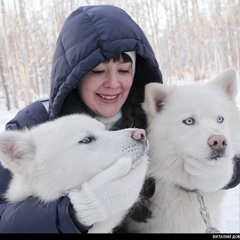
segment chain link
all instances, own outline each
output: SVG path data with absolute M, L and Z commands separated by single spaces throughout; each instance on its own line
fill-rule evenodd
M 220 233 L 220 231 L 216 228 L 212 226 L 210 218 L 207 207 L 205 205 L 203 197 L 200 192 L 201 191 L 197 190 L 195 191 L 197 195 L 197 199 L 200 205 L 200 212 L 203 219 L 207 228 L 206 229 L 206 233 Z

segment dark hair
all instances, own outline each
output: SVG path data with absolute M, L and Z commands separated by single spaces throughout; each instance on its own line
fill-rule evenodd
M 133 127 L 146 129 L 147 125 L 146 115 L 142 107 L 142 103 L 144 99 L 145 84 L 147 84 L 142 80 L 146 78 L 145 77 L 143 73 L 139 73 L 139 71 L 136 71 L 135 74 L 133 84 L 130 90 L 128 97 L 125 102 L 122 108 L 122 112 L 124 119 L 126 123 L 126 127 Z M 138 64 L 138 63 L 142 61 L 143 58 L 137 54 L 136 55 L 136 69 Z
M 116 62 L 120 61 L 121 56 L 125 64 L 127 62 L 132 62 L 132 61 L 131 57 L 127 54 L 123 52 L 124 53 L 119 54 L 118 56 L 113 58 L 113 61 Z M 111 60 L 106 60 L 108 61 L 104 61 L 104 62 L 108 62 Z
M 142 100 L 139 96 L 139 92 L 137 86 L 138 85 L 134 82 L 132 86 L 127 99 L 124 104 L 122 108 L 122 111 L 123 117 L 126 123 L 126 127 L 129 128 L 133 128 L 133 127 L 137 128 L 141 128 L 146 129 L 147 122 L 146 120 L 146 116 L 144 111 L 142 108 Z

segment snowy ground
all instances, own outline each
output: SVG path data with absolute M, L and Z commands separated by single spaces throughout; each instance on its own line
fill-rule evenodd
M 238 186 L 234 188 L 226 191 L 226 196 L 222 204 L 222 205 L 221 227 L 219 229 L 221 233 L 240 233 L 240 200 L 240 187 Z M 0 115 L 0 132 L 4 131 L 4 127 L 6 122 L 8 121 L 15 115 L 16 111 L 9 111 L 11 112 L 1 110 Z

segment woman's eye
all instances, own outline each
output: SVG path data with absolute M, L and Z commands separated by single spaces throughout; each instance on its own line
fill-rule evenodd
M 87 144 L 93 141 L 95 139 L 92 137 L 87 137 L 83 138 L 83 139 L 78 142 L 80 143 Z
M 92 73 L 95 74 L 100 74 L 105 72 L 102 70 L 92 70 Z
M 120 73 L 129 73 L 129 70 L 119 70 Z
M 219 116 L 218 115 L 217 120 L 218 123 L 222 123 L 224 120 L 225 119 L 221 116 Z
M 187 125 L 194 125 L 195 124 L 195 120 L 192 118 L 188 118 L 182 121 L 182 122 Z

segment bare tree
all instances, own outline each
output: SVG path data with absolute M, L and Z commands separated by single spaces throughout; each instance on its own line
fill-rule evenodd
M 52 55 L 54 50 L 58 35 L 65 19 L 76 8 L 84 5 L 105 4 L 112 4 L 123 8 L 142 28 L 146 34 L 153 48 L 164 76 L 164 82 L 167 84 L 176 79 L 191 78 L 195 80 L 202 79 L 229 66 L 240 69 L 240 16 L 240 0 L 210 0 L 206 1 L 196 0 L 183 0 L 179 1 L 153 0 L 71 0 L 67 1 L 57 0 L 40 1 L 34 0 L 0 0 L 0 44 L 1 48 L 0 65 L 0 93 L 4 98 L 4 104 L 8 109 L 22 105 L 26 105 L 33 101 L 49 94 Z M 0 108 L 4 105 L 1 100 Z

